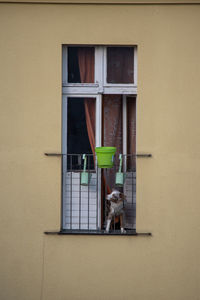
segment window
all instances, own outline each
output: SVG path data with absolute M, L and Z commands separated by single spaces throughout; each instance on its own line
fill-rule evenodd
M 63 96 L 63 107 L 62 111 L 63 127 L 62 139 L 63 169 L 62 227 L 64 231 L 77 232 L 104 232 L 106 225 L 106 194 L 115 188 L 121 191 L 127 197 L 124 203 L 125 219 L 125 227 L 127 231 L 135 231 L 136 193 L 136 107 L 137 85 L 137 46 L 71 46 L 63 45 L 63 86 L 62 90 Z M 113 169 L 98 169 L 95 153 L 95 147 L 114 145 L 117 149 Z M 124 185 L 116 188 L 115 176 L 119 168 L 119 154 L 123 154 L 122 170 L 125 176 Z M 111 232 L 118 232 L 119 228 L 117 216 L 112 223 Z M 84 167 L 88 177 L 88 184 L 84 185 L 81 180 Z

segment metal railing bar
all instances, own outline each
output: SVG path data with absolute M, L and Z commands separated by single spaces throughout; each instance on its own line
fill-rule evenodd
M 44 153 L 44 155 L 49 156 L 62 156 L 67 154 L 57 153 Z
M 105 182 L 105 190 L 104 194 L 105 192 L 104 203 L 104 218 L 105 230 L 106 228 L 106 223 L 107 209 L 107 205 L 106 200 L 107 202 L 106 198 L 107 194 L 107 187 L 106 183 L 107 175 L 107 169 L 104 170 Z
M 89 228 L 89 193 L 90 195 L 89 190 L 90 182 L 88 182 L 88 230 Z M 88 156 L 88 179 L 90 175 L 89 169 L 90 171 L 90 159 Z
M 72 229 L 72 156 L 70 156 L 70 229 Z
M 146 153 L 142 154 L 137 154 L 132 156 L 141 157 L 152 157 L 152 154 L 147 154 L 149 153 L 145 154 Z
M 143 157 L 152 157 L 153 155 L 149 153 L 139 153 L 137 154 L 126 154 L 123 156 Z M 72 154 L 56 153 L 44 153 L 44 155 L 49 156 L 61 156 L 65 155 L 69 156 L 73 155 L 74 156 L 78 156 L 81 154 Z M 93 156 L 93 154 L 87 154 L 87 156 Z
M 96 218 L 96 229 L 98 229 L 98 218 L 99 214 L 98 207 L 98 167 L 96 167 L 96 215 L 97 213 Z
M 151 237 L 153 236 L 151 232 L 137 232 L 134 230 L 126 231 L 126 233 L 121 233 L 121 231 L 117 231 L 113 232 L 112 231 L 108 234 L 109 233 L 105 233 L 105 230 L 68 230 L 62 230 L 60 231 L 45 231 L 44 234 L 49 235 L 87 235 L 96 235 L 111 236 L 109 235 L 118 236 L 147 236 Z
M 79 231 L 81 227 L 81 172 L 79 175 Z
M 133 195 L 134 197 L 133 193 L 134 195 L 133 190 L 133 182 L 134 184 L 133 176 L 133 172 L 131 172 L 132 176 L 132 205 L 133 203 Z

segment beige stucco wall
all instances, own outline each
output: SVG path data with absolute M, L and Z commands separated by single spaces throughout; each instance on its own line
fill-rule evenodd
M 0 177 L 1 194 L 0 225 L 0 300 L 78 300 L 134 299 L 139 300 L 200 300 L 200 263 L 199 255 L 200 251 L 199 235 L 200 231 L 200 203 L 199 199 L 200 191 L 200 94 L 199 89 L 200 67 L 200 6 L 196 5 L 145 5 L 128 6 L 62 5 L 0 4 L 0 147 L 1 172 Z M 70 44 L 138 44 L 138 77 L 137 128 L 137 151 L 152 153 L 153 159 L 138 159 L 137 170 L 137 232 L 152 231 L 153 237 L 63 236 L 43 235 L 44 231 L 59 230 L 60 224 L 61 183 L 60 172 L 61 162 L 59 157 L 46 157 L 43 152 L 61 152 L 61 43 Z

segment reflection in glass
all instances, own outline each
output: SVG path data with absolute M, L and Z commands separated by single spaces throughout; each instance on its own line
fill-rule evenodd
M 107 47 L 107 83 L 117 83 L 115 84 L 123 83 L 121 84 L 130 83 L 134 83 L 133 69 L 134 61 L 134 48 L 132 47 Z

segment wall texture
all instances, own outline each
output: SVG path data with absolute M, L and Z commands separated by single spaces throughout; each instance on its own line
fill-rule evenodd
M 0 118 L 0 156 L 1 164 L 0 184 L 1 188 L 0 255 L 0 300 L 7 300 L 92 300 L 121 299 L 150 300 L 199 300 L 200 266 L 199 262 L 200 204 L 199 198 L 200 190 L 200 122 L 199 118 L 200 104 L 199 98 L 200 58 L 200 5 L 194 5 L 82 5 L 10 4 L 0 3 L 0 99 L 1 103 Z M 61 44 L 115 44 L 138 45 L 138 76 L 137 123 L 137 151 L 152 153 L 153 159 L 138 159 L 137 168 L 137 232 L 152 231 L 153 237 L 63 236 L 47 236 L 42 233 L 49 230 L 59 230 L 60 222 L 61 161 L 59 157 L 46 157 L 43 152 L 61 152 L 61 48 Z

